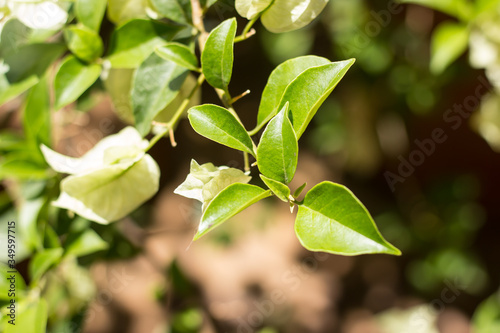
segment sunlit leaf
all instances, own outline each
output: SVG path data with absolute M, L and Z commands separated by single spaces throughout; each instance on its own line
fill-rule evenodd
M 89 28 L 72 25 L 66 28 L 64 32 L 65 39 L 69 49 L 72 53 L 80 59 L 89 62 L 93 61 L 102 55 L 103 49 L 103 44 L 101 39 L 99 35 L 93 30 Z
M 108 7 L 107 16 L 110 21 L 118 25 L 123 23 L 132 19 L 141 18 L 146 18 L 146 9 L 148 4 L 148 0 L 108 0 Z
M 355 255 L 371 253 L 382 253 L 399 255 L 400 251 L 384 240 L 367 210 L 351 191 L 341 185 L 328 182 L 323 182 L 312 188 L 306 195 L 303 202 L 299 207 L 295 225 L 295 231 L 302 245 L 312 251 L 320 251 L 344 255 Z
M 234 56 L 233 54 L 234 42 L 236 31 L 236 19 L 232 18 L 225 21 L 211 31 L 211 32 L 207 39 L 201 58 L 202 70 L 209 84 L 216 88 L 226 90 L 231 80 Z
M 231 112 L 217 105 L 206 104 L 191 108 L 188 112 L 188 117 L 193 128 L 197 133 L 214 141 L 232 148 L 247 152 L 254 155 L 252 141 L 250 137 L 243 126 L 235 117 Z
M 76 0 L 75 5 L 75 14 L 79 22 L 80 22 L 87 27 L 97 32 L 100 30 L 101 23 L 103 19 L 106 10 L 107 0 Z
M 198 71 L 198 61 L 194 53 L 186 46 L 182 44 L 172 42 L 165 45 L 156 49 L 156 54 L 164 59 L 169 60 L 174 62 L 178 65 L 194 71 Z
M 151 2 L 155 8 L 160 14 L 169 19 L 179 23 L 186 24 L 191 23 L 191 4 L 190 0 L 151 0 Z
M 263 175 L 279 182 L 287 184 L 290 183 L 294 176 L 298 160 L 298 145 L 296 135 L 288 117 L 288 104 L 285 104 L 281 111 L 270 121 L 262 135 L 260 142 L 257 149 L 257 156 L 258 168 Z
M 23 121 L 25 130 L 28 137 L 34 140 L 38 143 L 49 145 L 51 140 L 50 135 L 51 122 L 50 113 L 50 98 L 47 80 L 44 78 L 32 88 L 27 98 L 25 107 Z
M 290 188 L 284 184 L 273 179 L 263 176 L 265 175 L 259 175 L 262 180 L 275 195 L 281 200 L 285 202 L 289 202 L 290 192 Z
M 54 79 L 55 99 L 55 108 L 59 109 L 75 101 L 99 78 L 101 71 L 101 65 L 95 64 L 86 65 L 73 56 L 67 56 L 60 66 Z
M 275 0 L 272 4 L 262 15 L 261 19 L 262 23 L 266 29 L 272 32 L 277 33 L 285 32 L 295 30 L 304 27 L 319 15 L 324 8 L 328 1 L 329 0 L 297 0 L 293 1 L 285 0 Z
M 194 239 L 198 239 L 227 220 L 253 204 L 271 195 L 270 191 L 267 191 L 257 186 L 246 184 L 235 183 L 229 186 L 219 193 L 210 203 L 202 216 L 199 227 Z
M 92 229 L 88 229 L 77 235 L 75 238 L 68 241 L 68 244 L 65 244 L 66 251 L 65 252 L 65 256 L 71 255 L 74 256 L 79 257 L 94 253 L 95 252 L 107 249 L 109 245 Z
M 431 60 L 430 67 L 432 72 L 436 74 L 440 74 L 454 61 L 461 55 L 464 53 L 468 46 L 469 36 L 469 30 L 466 25 L 452 22 L 446 22 L 439 25 L 434 32 L 431 44 Z

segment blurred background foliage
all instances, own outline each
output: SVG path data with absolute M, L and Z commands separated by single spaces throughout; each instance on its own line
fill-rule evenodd
M 330 0 L 323 13 L 309 26 L 293 32 L 273 34 L 256 24 L 257 35 L 235 47 L 235 75 L 230 88 L 237 94 L 249 89 L 253 92 L 236 105 L 243 122 L 252 129 L 260 95 L 271 70 L 284 60 L 311 53 L 333 60 L 356 58 L 356 64 L 319 111 L 299 148 L 306 154 L 299 164 L 296 183 L 315 180 L 319 175 L 348 185 L 368 207 L 385 237 L 403 251 L 403 257 L 366 256 L 353 258 L 315 257 L 287 238 L 292 222 L 271 202 L 264 203 L 195 244 L 190 245 L 200 208 L 170 194 L 187 171 L 190 156 L 200 156 L 199 160 L 241 168 L 240 156 L 197 137 L 186 122 L 179 124 L 177 149 L 163 143 L 150 151 L 161 166 L 161 193 L 126 219 L 105 228 L 50 206 L 50 201 L 56 197 L 59 179 L 50 174 L 34 142 L 52 143 L 70 153 L 88 150 L 96 141 L 131 122 L 128 96 L 134 69 L 110 69 L 106 80 L 98 79 L 74 104 L 52 115 L 53 135 L 43 119 L 23 124 L 22 112 L 37 112 L 45 103 L 33 107 L 14 96 L 35 84 L 26 67 L 40 75 L 65 51 L 56 43 L 42 44 L 48 40 L 57 41 L 56 31 L 30 29 L 17 20 L 9 20 L 2 28 L 17 32 L 14 39 L 1 38 L 3 54 L 15 43 L 35 50 L 24 58 L 8 59 L 10 67 L 18 61 L 20 70 L 6 75 L 5 65 L 0 66 L 0 100 L 6 103 L 0 109 L 0 176 L 2 183 L 0 198 L 0 240 L 4 247 L 8 220 L 18 221 L 18 322 L 30 323 L 39 319 L 38 312 L 48 308 L 48 332 L 127 332 L 395 332 L 466 332 L 491 333 L 500 331 L 500 317 L 499 212 L 500 120 L 500 3 L 493 0 L 408 1 L 404 4 L 371 0 Z M 153 15 L 147 0 L 129 0 L 127 10 L 110 0 L 100 32 L 105 49 L 114 24 Z M 447 141 L 435 144 L 435 152 L 424 156 L 424 161 L 403 177 L 399 169 L 420 147 L 414 141 L 429 139 L 436 128 L 443 129 Z M 455 105 L 464 105 L 467 96 L 476 96 L 478 87 L 483 87 L 481 101 L 451 127 L 445 116 Z M 236 14 L 231 1 L 218 1 L 207 13 L 207 29 Z M 276 290 L 285 290 L 287 302 L 266 303 Z M 217 102 L 217 96 L 208 88 L 198 97 L 207 103 Z M 6 305 L 7 281 L 0 281 L 0 303 Z M 391 190 L 386 173 L 402 176 Z M 40 218 L 48 220 L 40 231 Z M 29 292 L 25 283 L 38 293 Z M 39 140 L 24 140 L 33 135 Z

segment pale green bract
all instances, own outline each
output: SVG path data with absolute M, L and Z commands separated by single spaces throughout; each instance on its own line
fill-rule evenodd
M 248 183 L 251 179 L 251 177 L 246 175 L 241 170 L 224 166 L 216 167 L 211 163 L 207 163 L 200 165 L 193 159 L 191 162 L 190 173 L 184 182 L 173 191 L 173 192 L 182 196 L 200 201 L 203 204 L 202 209 L 204 211 L 213 198 L 229 185 L 236 183 Z
M 302 28 L 308 24 L 319 15 L 329 0 L 277 0 L 273 1 L 269 0 L 236 0 L 235 5 L 237 12 L 242 16 L 250 20 L 254 18 L 263 11 L 261 20 L 266 29 L 275 33 L 279 33 L 291 31 Z
M 149 143 L 132 127 L 127 127 L 118 133 L 105 138 L 98 143 L 88 152 L 80 158 L 75 158 L 62 155 L 52 150 L 45 145 L 41 145 L 42 153 L 49 164 L 55 171 L 71 174 L 61 182 L 61 195 L 52 205 L 70 210 L 83 217 L 101 224 L 106 224 L 120 219 L 127 215 L 154 195 L 158 191 L 160 171 L 158 165 L 150 155 L 144 152 Z

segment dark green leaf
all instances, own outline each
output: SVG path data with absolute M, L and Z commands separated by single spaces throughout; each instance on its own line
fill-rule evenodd
M 284 93 L 288 85 L 300 74 L 307 69 L 312 67 L 324 65 L 329 63 L 328 59 L 315 56 L 304 56 L 289 60 L 279 65 L 270 75 L 262 95 L 258 113 L 257 125 L 256 128 L 259 129 L 273 117 L 278 113 L 281 100 Z
M 355 61 L 354 58 L 350 60 L 335 62 L 320 66 L 310 68 L 301 73 L 298 77 L 287 86 L 280 103 L 280 110 L 288 101 L 292 116 L 291 117 L 294 129 L 298 139 L 300 138 L 311 120 L 321 105 L 337 85 Z
M 315 186 L 306 194 L 303 204 L 299 206 L 295 227 L 296 234 L 304 247 L 312 251 L 320 251 L 344 255 L 355 255 L 371 253 L 382 253 L 400 255 L 400 251 L 383 239 L 367 210 L 349 189 L 341 185 L 328 182 L 324 182 Z
M 173 21 L 184 24 L 191 24 L 191 5 L 190 0 L 151 0 L 152 4 L 159 13 L 165 17 Z
M 75 14 L 79 22 L 80 22 L 85 26 L 97 32 L 100 30 L 101 23 L 103 19 L 106 8 L 107 0 L 76 0 L 75 7 Z
M 271 191 L 281 200 L 288 203 L 290 195 L 290 191 L 289 187 L 282 183 L 266 177 L 263 175 L 259 175 L 262 180 Z
M 109 54 L 107 58 L 111 63 L 112 67 L 127 68 L 136 68 L 153 52 L 156 47 L 166 44 L 167 41 L 173 38 L 180 29 L 180 27 L 149 20 L 137 19 L 128 22 L 115 30 L 112 36 L 111 41 Z
M 149 133 L 153 119 L 175 98 L 179 91 L 188 74 L 188 70 L 171 61 L 164 59 L 153 53 L 140 65 L 135 74 L 132 90 L 132 103 L 136 129 L 144 136 Z
M 4 59 L 5 64 L 9 66 L 10 70 L 6 74 L 7 79 L 11 83 L 19 82 L 28 78 L 33 75 L 40 77 L 44 74 L 47 68 L 64 52 L 66 48 L 64 44 L 48 43 L 41 44 L 31 44 L 20 46 L 17 50 L 17 52 L 13 52 L 5 56 Z
M 225 21 L 215 28 L 212 31 L 208 37 L 201 58 L 202 66 L 202 70 L 209 84 L 216 88 L 227 90 L 232 74 L 233 63 L 234 57 L 233 52 L 234 44 L 234 40 L 236 32 L 236 19 L 232 18 Z
M 67 28 L 64 32 L 65 39 L 68 47 L 71 52 L 80 59 L 89 62 L 93 61 L 102 55 L 103 49 L 103 44 L 101 39 L 99 35 L 93 30 L 89 28 L 85 27 L 79 27 L 74 25 Z
M 296 170 L 298 159 L 298 145 L 296 135 L 288 117 L 288 103 L 281 110 L 269 123 L 261 138 L 257 151 L 257 156 L 258 168 L 263 175 L 279 182 L 289 184 L 293 178 Z
M 184 45 L 179 43 L 173 43 L 173 42 L 161 47 L 156 49 L 156 54 L 164 59 L 169 60 L 174 62 L 178 65 L 186 68 L 193 71 L 198 71 L 198 61 L 195 55 L 191 50 L 191 49 Z
M 62 63 L 56 74 L 54 81 L 55 97 L 55 108 L 59 109 L 73 102 L 77 99 L 99 78 L 101 71 L 101 65 L 93 64 L 86 65 L 73 56 L 67 56 Z
M 240 212 L 251 205 L 271 195 L 270 191 L 267 191 L 259 187 L 253 185 L 238 183 L 236 183 L 229 186 L 219 193 L 210 203 L 202 216 L 198 231 L 194 238 L 195 241 L 219 225 Z
M 70 241 L 70 243 L 66 245 L 66 251 L 65 256 L 71 255 L 73 256 L 80 257 L 86 255 L 91 254 L 98 251 L 104 250 L 108 248 L 108 244 L 92 229 L 88 229 L 80 234 L 74 239 Z
M 229 110 L 216 105 L 206 104 L 191 108 L 188 112 L 188 117 L 193 128 L 197 133 L 214 141 L 232 148 L 247 152 L 250 154 L 254 155 L 252 141 L 250 137 L 243 126 Z
M 39 143 L 42 143 L 50 146 L 51 139 L 50 136 L 50 99 L 48 87 L 48 84 L 45 77 L 40 82 L 33 87 L 28 95 L 25 107 L 23 120 L 26 136 L 34 141 L 37 148 Z
M 29 269 L 30 276 L 32 281 L 36 281 L 53 265 L 59 262 L 62 256 L 63 252 L 63 248 L 56 248 L 52 249 L 46 249 L 41 252 L 35 254 L 30 262 Z

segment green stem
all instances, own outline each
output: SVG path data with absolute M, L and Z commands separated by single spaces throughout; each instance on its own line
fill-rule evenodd
M 164 130 L 154 136 L 150 141 L 149 145 L 146 149 L 145 152 L 149 151 L 158 141 L 168 133 L 173 130 L 176 125 L 185 111 L 195 93 L 201 86 L 205 80 L 205 77 L 202 73 L 198 78 L 195 87 L 191 91 L 188 96 L 184 99 L 169 122 L 164 125 Z
M 243 41 L 247 39 L 253 35 L 253 33 L 249 34 L 251 28 L 260 17 L 260 14 L 258 15 L 250 21 L 248 22 L 243 31 L 241 34 L 242 35 L 237 36 L 234 41 L 235 43 Z

